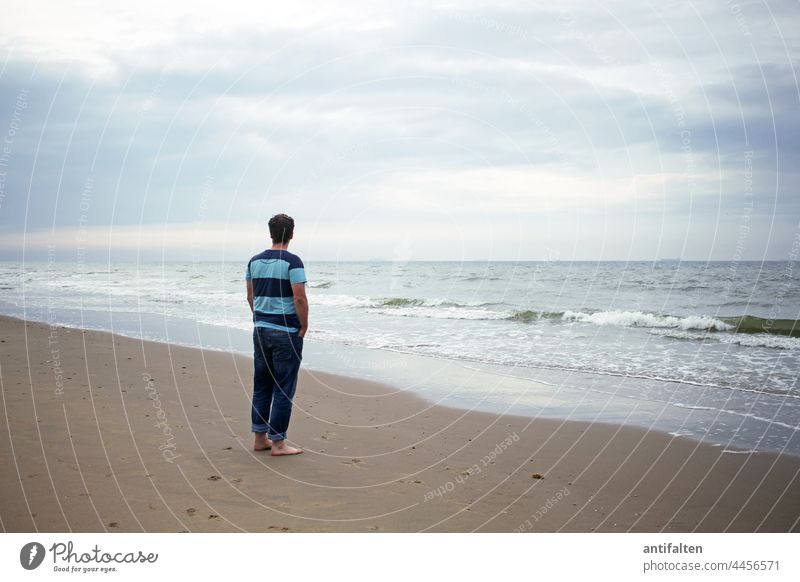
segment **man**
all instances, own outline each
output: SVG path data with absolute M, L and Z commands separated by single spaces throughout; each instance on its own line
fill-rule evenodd
M 272 247 L 253 257 L 248 264 L 246 274 L 248 302 L 253 313 L 254 369 L 254 386 L 252 404 L 252 430 L 255 434 L 254 451 L 271 450 L 271 456 L 295 455 L 304 452 L 285 443 L 302 355 L 303 339 L 308 327 L 308 303 L 305 290 L 306 277 L 302 260 L 287 250 L 294 232 L 294 219 L 284 214 L 272 216 L 268 224 L 272 241 Z

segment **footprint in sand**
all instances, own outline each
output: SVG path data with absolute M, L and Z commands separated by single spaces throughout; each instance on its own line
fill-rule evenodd
M 196 513 L 196 509 L 194 508 L 188 508 L 186 511 L 186 513 L 190 516 L 194 516 Z
M 362 460 L 358 458 L 354 458 L 347 461 L 342 461 L 342 464 L 354 466 L 359 466 L 362 461 Z
M 207 478 L 207 480 L 213 481 L 217 481 L 221 479 L 221 477 L 216 475 L 212 475 Z

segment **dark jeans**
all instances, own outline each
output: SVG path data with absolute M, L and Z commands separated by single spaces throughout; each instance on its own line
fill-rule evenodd
M 285 439 L 291 415 L 293 398 L 295 394 L 298 373 L 302 357 L 303 339 L 294 333 L 256 326 L 253 333 L 254 349 L 254 386 L 252 404 L 252 431 L 256 433 L 267 433 L 270 440 L 277 441 Z

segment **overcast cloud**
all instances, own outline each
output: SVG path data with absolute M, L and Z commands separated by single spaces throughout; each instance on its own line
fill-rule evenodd
M 64 261 L 85 248 L 90 258 L 240 260 L 265 246 L 266 219 L 277 211 L 292 214 L 297 222 L 295 249 L 308 259 L 655 259 L 787 259 L 800 227 L 800 95 L 796 65 L 800 47 L 800 11 L 797 2 L 395 2 L 187 3 L 35 2 L 5 2 L 0 36 L 0 259 L 44 259 L 49 246 Z

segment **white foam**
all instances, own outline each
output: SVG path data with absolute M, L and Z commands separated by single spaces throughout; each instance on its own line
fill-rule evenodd
M 315 304 L 333 307 L 369 307 L 374 305 L 375 301 L 369 297 L 339 294 L 313 294 L 311 300 Z
M 480 308 L 487 303 L 476 301 L 454 301 L 450 299 L 409 299 L 418 302 L 412 305 L 395 305 L 388 303 L 392 298 L 378 298 L 355 295 L 314 293 L 310 295 L 312 304 L 328 307 L 367 309 L 372 313 L 388 315 L 437 319 L 463 319 L 482 320 L 505 319 L 509 314 L 504 312 Z
M 737 417 L 750 419 L 769 424 L 770 425 L 774 425 L 791 430 L 794 432 L 800 431 L 800 426 L 778 421 L 773 418 L 762 417 L 752 413 L 745 413 L 729 410 L 722 409 L 720 411 Z
M 686 409 L 697 410 L 717 410 L 717 408 L 706 406 L 694 405 L 690 405 L 679 403 L 672 403 L 673 406 Z
M 253 327 L 252 319 L 248 318 L 236 318 L 214 317 L 197 317 L 197 323 L 216 327 L 231 328 L 247 331 L 251 331 Z
M 419 317 L 435 319 L 487 320 L 493 320 L 506 319 L 508 316 L 506 312 L 495 311 L 484 309 L 471 309 L 455 307 L 430 307 L 421 306 L 417 307 L 402 307 L 378 308 L 371 310 L 374 313 L 407 317 Z
M 603 311 L 592 313 L 577 312 L 568 310 L 562 315 L 563 320 L 605 325 L 632 327 L 665 328 L 673 328 L 686 330 L 699 329 L 725 331 L 733 329 L 733 326 L 722 321 L 708 316 L 688 316 L 684 317 L 664 316 L 638 311 Z
M 677 330 L 652 329 L 649 333 L 663 337 L 688 340 L 704 340 L 715 341 L 720 343 L 740 345 L 747 347 L 762 347 L 789 350 L 793 350 L 800 349 L 800 338 L 761 333 L 757 334 L 709 334 L 695 333 Z
M 693 436 L 694 433 L 687 431 L 679 431 L 681 430 L 677 431 L 669 432 L 668 434 L 675 437 L 689 437 Z
M 800 349 L 800 338 L 767 334 L 737 334 L 733 336 L 721 336 L 715 339 L 723 343 L 736 344 L 748 347 L 764 347 L 791 350 Z

